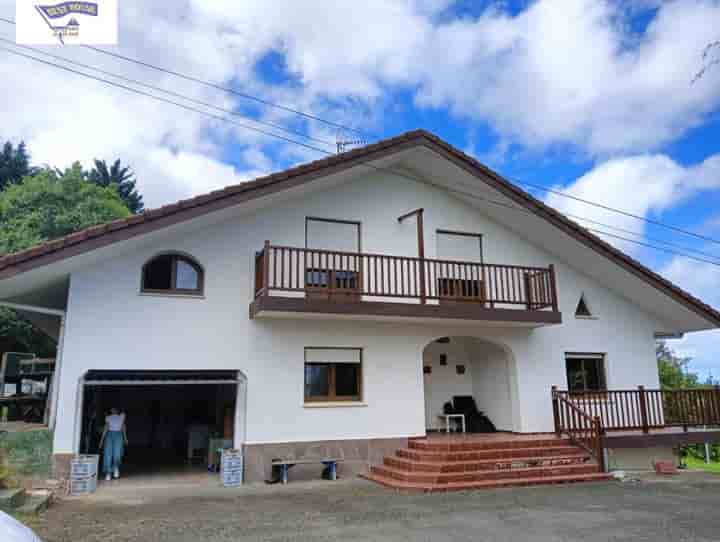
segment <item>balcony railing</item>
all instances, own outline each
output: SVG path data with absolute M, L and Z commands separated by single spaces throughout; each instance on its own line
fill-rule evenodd
M 640 387 L 634 390 L 612 390 L 597 392 L 570 392 L 553 389 L 553 408 L 556 431 L 562 430 L 570 421 L 560 406 L 559 400 L 567 401 L 592 418 L 600 422 L 604 431 L 642 430 L 646 434 L 652 429 L 661 429 L 671 427 L 697 427 L 720 426 L 720 388 L 670 390 L 660 389 L 646 389 Z
M 306 298 L 349 302 L 367 300 L 416 300 L 421 304 L 430 300 L 441 303 L 478 303 L 487 308 L 520 308 L 532 311 L 547 309 L 558 310 L 554 269 L 551 265 L 547 268 L 491 264 L 375 254 L 346 252 L 270 245 L 267 241 L 264 249 L 255 256 L 255 297 L 269 295 L 273 292 L 303 293 Z

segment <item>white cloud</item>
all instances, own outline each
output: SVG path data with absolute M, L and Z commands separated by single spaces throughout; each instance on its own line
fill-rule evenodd
M 688 260 L 687 258 L 676 257 L 660 272 L 666 277 L 712 306 L 720 309 L 720 266 Z M 668 344 L 681 356 L 692 358 L 691 367 L 704 377 L 712 373 L 715 379 L 720 377 L 720 360 L 717 355 L 720 350 L 720 330 L 687 334 L 682 340 L 672 341 Z
M 720 189 L 720 155 L 714 155 L 694 166 L 683 166 L 665 155 L 658 154 L 611 159 L 599 164 L 568 186 L 555 188 L 564 194 L 623 210 L 641 217 L 656 217 L 664 211 L 680 205 L 689 198 L 703 191 Z M 585 226 L 610 232 L 624 237 L 636 238 L 627 234 L 579 220 L 573 217 L 581 217 L 615 227 L 641 233 L 645 232 L 647 224 L 636 219 L 599 208 L 560 195 L 549 193 L 545 199 L 548 204 L 570 215 Z M 617 243 L 623 250 L 635 252 L 630 244 L 609 237 L 607 241 Z
M 411 90 L 419 107 L 446 107 L 459 116 L 487 122 L 497 130 L 504 144 L 539 146 L 570 143 L 592 153 L 628 153 L 659 146 L 698 124 L 720 99 L 720 70 L 711 71 L 695 85 L 688 84 L 699 65 L 703 46 L 716 37 L 720 5 L 709 0 L 690 0 L 661 4 L 646 31 L 636 32 L 627 25 L 627 9 L 622 2 L 594 0 L 539 0 L 513 17 L 497 3 L 476 17 L 452 18 L 449 0 L 370 0 L 362 3 L 266 1 L 184 0 L 171 3 L 124 0 L 121 6 L 120 53 L 191 74 L 361 127 L 381 123 L 394 90 Z M 70 159 L 124 158 L 139 172 L 152 169 L 156 175 L 139 180 L 150 205 L 158 205 L 181 193 L 185 196 L 203 191 L 207 181 L 187 179 L 170 189 L 174 177 L 157 170 L 149 157 L 165 152 L 177 156 L 180 151 L 203 156 L 220 164 L 224 146 L 236 145 L 240 154 L 250 147 L 265 155 L 264 171 L 270 158 L 279 155 L 284 163 L 318 157 L 317 153 L 278 143 L 261 136 L 64 73 L 2 53 L 0 71 L 5 99 L 0 104 L 4 137 L 25 138 L 37 161 L 64 167 Z M 83 49 L 66 47 L 52 51 L 225 107 L 251 108 L 274 121 L 290 121 L 291 116 L 226 94 Z M 258 76 L 256 63 L 271 51 L 280 52 L 295 79 L 292 85 L 271 86 Z M 293 118 L 294 126 L 333 141 L 336 131 Z M 0 13 L 12 17 L 14 1 L 0 0 Z M 645 205 L 652 208 L 665 197 L 661 188 Z M 236 175 L 242 178 L 257 168 L 251 163 Z M 673 167 L 656 161 L 654 166 L 670 173 Z M 4 37 L 12 37 L 12 28 L 2 25 Z

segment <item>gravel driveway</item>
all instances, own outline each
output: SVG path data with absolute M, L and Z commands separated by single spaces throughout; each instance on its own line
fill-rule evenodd
M 90 499 L 62 501 L 31 525 L 46 542 L 83 541 L 166 541 L 181 542 L 317 540 L 371 541 L 518 540 L 548 541 L 582 540 L 586 542 L 614 540 L 673 541 L 719 540 L 720 534 L 720 477 L 685 474 L 671 480 L 650 479 L 632 483 L 607 482 L 578 485 L 537 487 L 440 494 L 399 494 L 358 479 L 341 480 L 336 482 L 300 482 L 284 486 L 249 486 L 233 490 L 211 487 L 171 486 L 101 491 Z

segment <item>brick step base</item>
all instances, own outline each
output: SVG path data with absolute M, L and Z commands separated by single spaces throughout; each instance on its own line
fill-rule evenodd
M 538 447 L 534 444 L 525 447 L 484 449 L 469 451 L 429 451 L 412 448 L 397 450 L 396 455 L 402 458 L 425 462 L 443 462 L 497 460 L 530 457 L 567 456 L 575 454 L 582 455 L 587 453 L 573 444 L 559 445 L 554 440 L 553 445 Z
M 514 458 L 497 458 L 472 461 L 421 461 L 400 457 L 384 457 L 384 465 L 412 472 L 449 473 L 479 471 L 503 471 L 521 468 L 542 467 L 551 467 L 563 465 L 582 465 L 592 461 L 590 455 L 582 452 L 569 455 L 535 456 L 521 456 Z
M 408 448 L 414 450 L 442 452 L 453 452 L 495 450 L 502 449 L 523 449 L 529 447 L 541 448 L 551 446 L 572 446 L 571 442 L 567 439 L 562 439 L 554 437 L 547 437 L 530 440 L 516 439 L 472 440 L 465 441 L 451 440 L 444 442 L 442 440 L 420 439 L 413 439 L 408 442 Z
M 455 491 L 496 488 L 554 484 L 560 484 L 599 481 L 607 481 L 613 479 L 610 475 L 602 473 L 582 474 L 567 476 L 549 476 L 530 478 L 503 479 L 479 482 L 459 482 L 443 484 L 404 482 L 372 473 L 360 475 L 364 478 L 390 488 L 411 491 L 436 492 Z
M 387 478 L 408 482 L 435 484 L 444 484 L 460 482 L 481 482 L 514 479 L 580 475 L 598 473 L 598 465 L 594 462 L 586 465 L 568 465 L 549 467 L 537 467 L 502 470 L 490 470 L 466 472 L 427 472 L 409 471 L 385 465 L 371 467 L 371 473 Z

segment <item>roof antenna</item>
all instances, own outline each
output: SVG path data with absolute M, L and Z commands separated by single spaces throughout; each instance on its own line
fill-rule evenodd
M 336 134 L 336 140 L 337 154 L 343 153 L 349 150 L 353 147 L 362 146 L 367 144 L 367 141 L 363 139 L 346 139 L 348 136 L 342 130 L 338 130 Z

